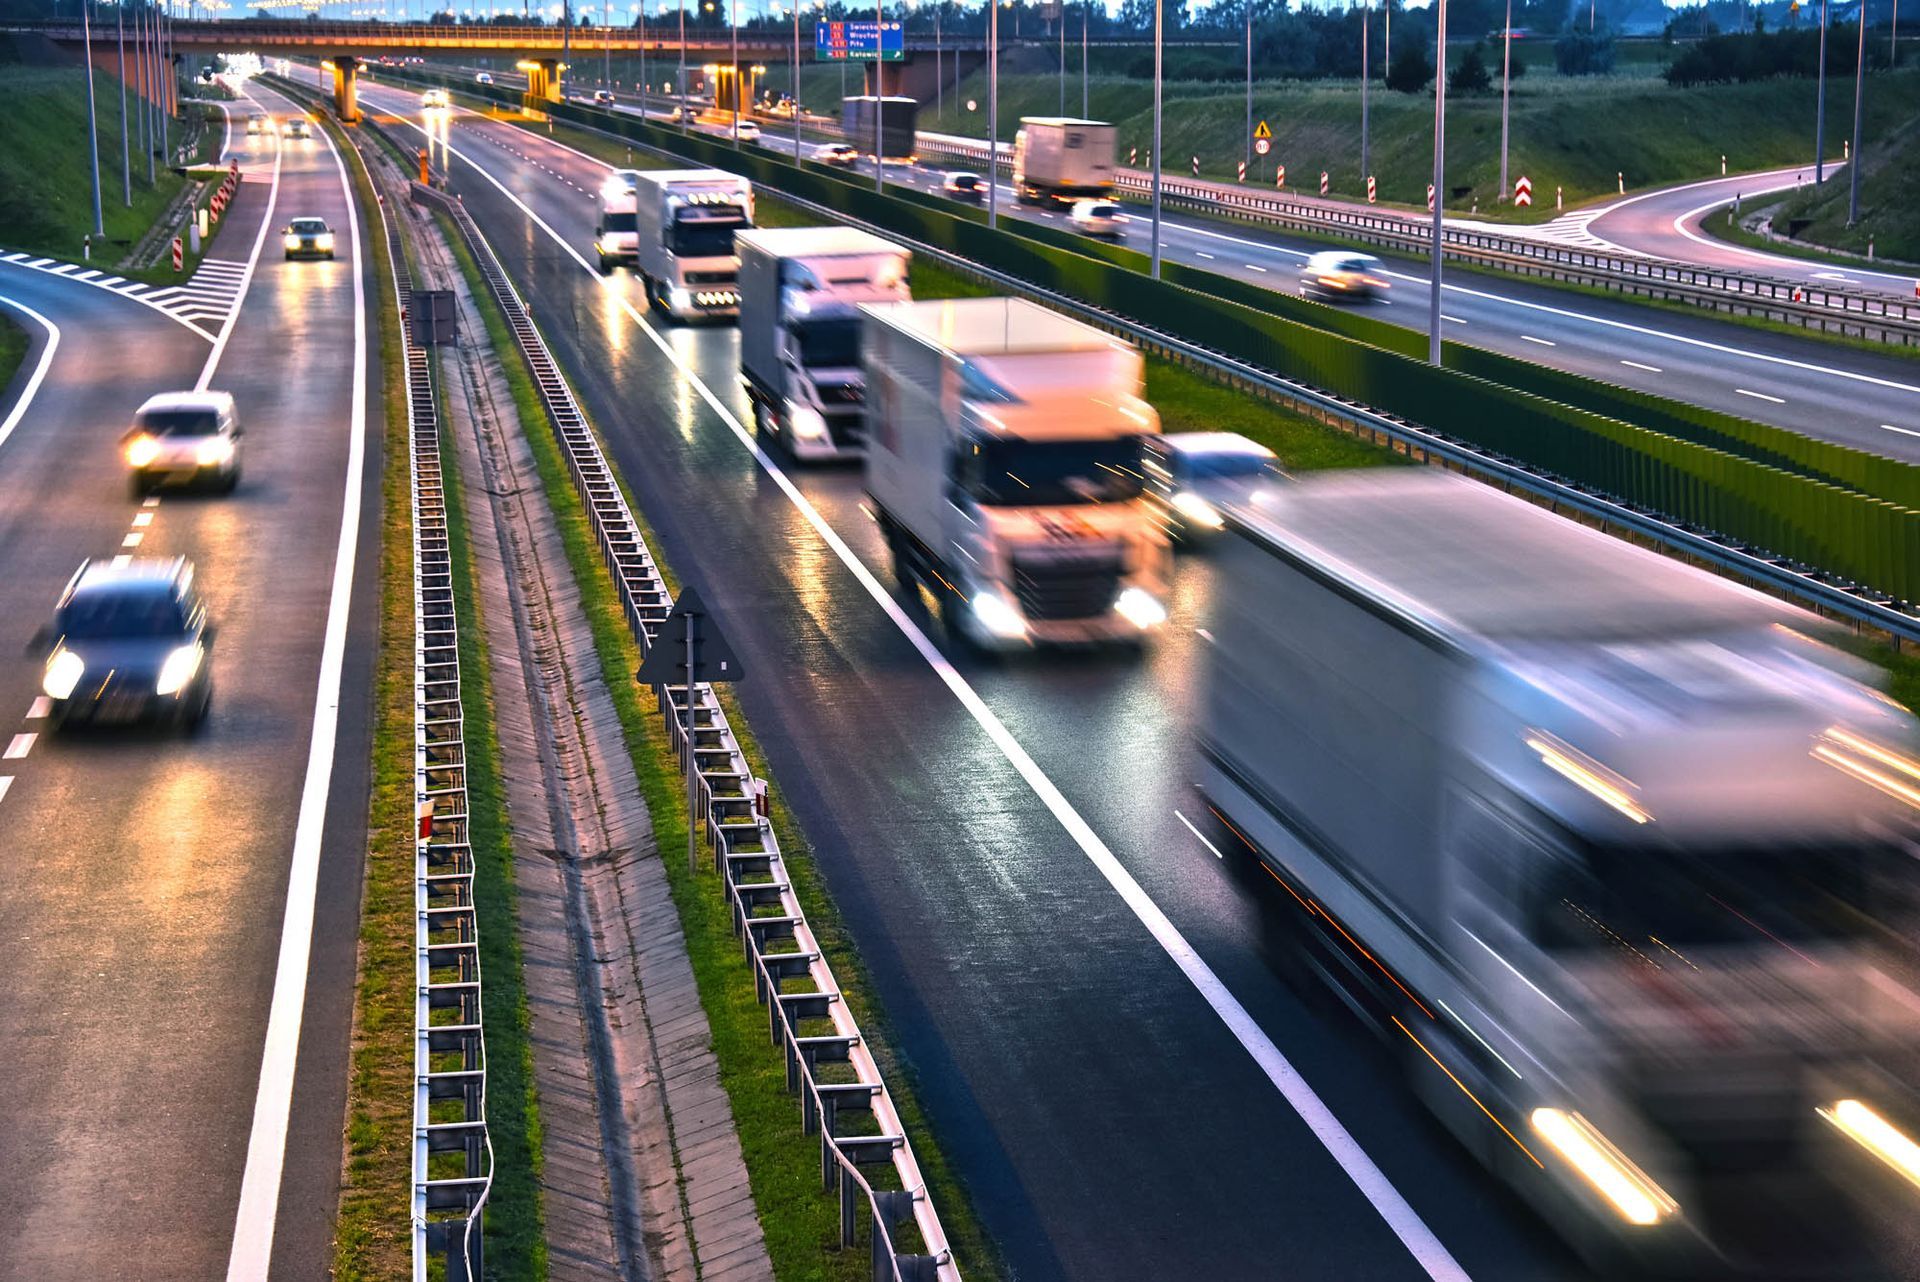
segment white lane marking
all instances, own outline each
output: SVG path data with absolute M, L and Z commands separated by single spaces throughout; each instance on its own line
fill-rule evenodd
M 1195 251 L 1197 256 L 1204 259 L 1214 260 L 1216 256 L 1204 251 Z
M 624 296 L 615 295 L 618 304 L 736 437 L 965 709 L 1234 1036 L 1430 1278 L 1438 1282 L 1468 1282 L 1469 1276 L 1258 1024 L 1043 771 L 968 681 L 957 671 L 856 554 L 680 354 Z M 449 147 L 541 229 L 582 271 L 610 293 L 621 288 L 614 278 L 601 275 L 571 244 L 496 177 L 459 150 Z M 241 1282 L 230 1270 L 228 1282 Z
M 1525 341 L 1550 347 L 1554 347 L 1558 345 L 1556 342 L 1535 337 L 1531 335 L 1521 334 L 1520 337 Z
M 144 536 L 139 532 L 131 532 L 124 536 L 121 546 L 124 548 L 131 548 L 138 547 L 142 541 Z
M 273 170 L 267 206 L 261 218 L 259 229 L 244 270 L 235 286 L 229 311 L 213 341 L 213 346 L 195 386 L 196 391 L 207 390 L 225 350 L 243 306 L 264 245 L 273 225 L 273 217 L 279 191 L 282 165 L 285 149 L 276 141 Z
M 30 720 L 44 719 L 49 713 L 51 709 L 51 699 L 44 695 L 34 697 L 25 719 Z
M 13 782 L 13 776 L 0 776 L 0 800 L 3 800 L 7 794 Z
M 1841 272 L 1830 271 L 1812 273 L 1812 279 L 1851 282 L 1851 278 Z
M 1736 387 L 1736 393 L 1776 404 L 1786 404 L 1785 399 L 1767 394 Z
M 132 523 L 134 527 L 138 528 L 150 526 L 152 522 L 154 514 L 150 511 L 143 511 L 135 514 Z
M 143 507 L 150 508 L 155 508 L 159 506 L 161 500 L 159 496 L 149 496 L 143 499 Z
M 1258 265 L 1249 263 L 1243 265 L 1246 269 L 1265 274 L 1269 269 Z
M 1442 313 L 1442 320 L 1446 322 L 1464 325 L 1468 323 L 1464 319 Z
M 113 556 L 111 563 L 113 568 L 122 568 L 130 564 L 132 558 L 129 555 L 123 554 Z
M 21 759 L 27 756 L 37 738 L 37 734 L 32 732 L 22 732 L 14 735 L 5 750 L 0 756 L 6 759 Z
M 1675 218 L 1673 225 L 1675 230 L 1686 239 L 1723 253 L 1728 252 L 1795 273 L 1806 270 L 1809 261 L 1770 254 L 1743 246 L 1710 238 L 1694 231 L 1685 225 L 1689 220 L 1730 203 L 1723 197 L 1683 212 Z M 1893 286 L 1903 292 L 1907 289 L 1912 278 L 1854 268 L 1856 277 L 1867 277 Z M 1745 195 L 1759 195 L 1801 185 L 1796 183 L 1782 183 L 1777 186 L 1741 193 Z
M 47 332 L 47 339 L 36 367 L 23 388 L 19 397 L 0 425 L 0 445 L 4 445 L 31 405 L 46 376 L 59 345 L 61 332 L 57 325 L 39 312 L 13 299 L 0 295 L 0 303 L 13 308 L 30 318 Z
M 1911 436 L 1920 437 L 1920 430 L 1911 429 L 1888 424 L 1881 424 L 1882 429 L 1897 433 Z
M 1619 363 L 1625 366 L 1653 373 L 1663 373 L 1662 368 L 1630 360 L 1622 359 Z
M 1223 859 L 1223 855 L 1214 843 L 1207 839 L 1194 824 L 1185 817 L 1177 808 L 1173 812 L 1175 816 L 1213 855 L 1217 859 Z
M 344 161 L 326 130 L 321 130 L 337 169 L 348 212 L 354 283 L 353 367 L 349 446 L 337 549 L 315 697 L 313 732 L 295 831 L 273 991 L 227 1277 L 229 1282 L 248 1282 L 268 1276 L 281 1182 L 312 941 L 321 846 L 337 737 L 349 610 L 359 535 L 365 456 L 367 381 L 367 326 L 360 215 Z
M 152 300 L 148 293 L 150 286 L 136 282 L 126 282 L 117 277 L 86 280 L 78 276 L 64 276 L 63 279 L 85 284 L 144 304 L 210 342 L 214 336 L 187 317 L 176 315 Z M 10 262 L 16 266 L 38 270 L 48 275 L 60 274 L 22 258 L 0 257 L 0 261 Z

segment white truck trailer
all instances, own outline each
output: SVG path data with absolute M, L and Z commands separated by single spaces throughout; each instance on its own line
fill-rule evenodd
M 1912 1210 L 1911 1135 L 1920 1134 L 1911 1075 L 1920 1028 L 1912 959 L 1920 780 L 1914 719 L 1873 688 L 1874 670 L 1807 635 L 1820 621 L 1780 602 L 1457 477 L 1425 472 L 1346 476 L 1277 487 L 1231 508 L 1219 559 L 1198 738 L 1201 786 L 1226 846 L 1252 850 L 1292 892 L 1276 908 L 1294 920 L 1282 967 L 1362 1012 L 1402 1056 L 1418 1093 L 1467 1144 L 1612 1277 L 1650 1277 L 1671 1267 L 1828 1267 L 1862 1241 L 1858 1187 Z
M 1112 124 L 1072 118 L 1034 118 L 1023 118 L 1015 139 L 1013 158 L 1013 183 L 1017 198 L 1024 204 L 1055 203 L 1069 205 L 1081 199 L 1111 199 L 1114 193 L 1116 132 Z
M 963 639 L 985 648 L 1008 649 L 1050 644 L 1137 642 L 1164 621 L 1168 554 L 1165 536 L 1141 500 L 1143 438 L 1160 430 L 1157 412 L 1142 399 L 1144 362 L 1135 347 L 1024 299 L 984 298 L 867 306 L 863 346 L 869 396 L 866 484 L 903 588 L 923 585 L 939 599 L 943 616 Z
M 749 180 L 722 171 L 710 170 L 617 170 L 610 174 L 600 190 L 595 246 L 603 273 L 622 263 L 640 275 L 648 301 L 674 320 L 737 316 L 739 300 L 733 234 L 753 226 L 753 193 Z
M 756 433 L 805 461 L 855 458 L 865 450 L 865 377 L 861 362 L 861 304 L 909 301 L 909 251 L 870 233 L 844 226 L 746 230 L 734 238 L 739 257 L 741 371 L 754 411 Z

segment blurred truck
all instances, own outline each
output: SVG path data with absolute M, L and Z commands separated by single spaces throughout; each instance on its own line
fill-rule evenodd
M 865 435 L 865 377 L 861 362 L 861 304 L 909 300 L 909 251 L 867 232 L 838 226 L 755 230 L 738 233 L 734 242 L 740 258 L 740 369 L 754 409 L 755 433 L 784 447 L 797 458 L 810 461 L 854 457 L 863 451 Z
M 628 265 L 640 276 L 648 301 L 674 319 L 734 316 L 738 312 L 737 259 L 732 243 L 735 232 L 753 227 L 753 192 L 748 180 L 722 171 L 710 170 L 617 170 L 609 175 L 599 192 L 594 244 L 603 274 L 619 263 Z
M 1168 551 L 1164 535 L 1141 499 L 1144 441 L 1159 430 L 1158 414 L 1142 398 L 1144 365 L 1135 347 L 1024 299 L 984 298 L 865 307 L 863 347 L 869 396 L 866 484 L 903 589 L 924 584 L 938 598 L 947 623 L 967 642 L 992 650 L 1061 643 L 1136 642 L 1164 621 Z
M 1068 205 L 1083 199 L 1111 199 L 1114 193 L 1116 132 L 1113 124 L 1070 118 L 1035 118 L 1022 118 L 1013 149 L 1013 183 L 1017 199 L 1024 204 L 1058 203 Z
M 844 98 L 842 104 L 842 128 L 847 142 L 869 157 L 874 156 L 877 124 L 879 141 L 887 162 L 911 163 L 917 159 L 917 99 L 892 95 L 880 100 L 868 95 Z
M 1911 1076 L 1920 1018 L 1911 972 L 1920 786 L 1914 719 L 1871 685 L 1874 670 L 1805 633 L 1821 622 L 1778 601 L 1580 525 L 1475 482 L 1424 472 L 1341 476 L 1273 487 L 1227 509 L 1199 726 L 1200 784 L 1226 843 L 1250 848 L 1290 891 L 1281 964 L 1317 992 L 1323 982 L 1386 1036 L 1426 1104 L 1610 1277 L 1647 1277 L 1674 1267 L 1871 1275 L 1848 1261 L 1875 1198 L 1912 1210 L 1916 1114 Z

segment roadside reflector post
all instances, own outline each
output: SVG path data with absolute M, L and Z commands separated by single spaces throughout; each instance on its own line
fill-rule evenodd
M 204 237 L 209 233 L 209 218 L 208 211 L 203 207 L 197 211 L 197 218 L 200 235 Z
M 1377 184 L 1375 176 L 1369 175 L 1366 181 L 1367 203 L 1372 204 L 1376 203 L 1377 191 Z
M 1617 185 L 1619 194 L 1624 194 L 1624 176 L 1623 171 L 1617 171 Z
M 434 813 L 433 804 L 430 798 L 420 797 L 416 806 L 417 828 L 417 839 L 424 842 L 430 840 L 432 835 Z
M 171 250 L 172 269 L 178 273 L 183 267 L 183 239 L 177 236 L 172 239 Z
M 1720 158 L 1720 171 L 1722 176 L 1725 176 L 1727 172 L 1727 158 L 1723 153 Z
M 202 232 L 198 216 L 189 223 L 189 248 L 194 253 L 199 253 L 202 246 Z
M 90 261 L 91 253 L 91 233 L 88 233 L 83 236 L 83 261 Z
M 419 174 L 419 181 L 423 186 L 430 185 L 430 158 L 428 149 L 424 147 L 418 149 L 417 157 Z

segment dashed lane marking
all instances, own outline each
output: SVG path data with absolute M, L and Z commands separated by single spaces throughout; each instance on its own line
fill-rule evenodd
M 1880 424 L 1881 428 L 1888 431 L 1915 437 L 1920 437 L 1920 430 L 1911 429 L 1888 424 Z
M 13 776 L 0 776 L 0 800 L 4 799 L 13 782 Z
M 35 720 L 44 719 L 49 713 L 51 709 L 51 699 L 43 695 L 35 697 L 26 716 L 25 720 Z
M 1775 404 L 1786 404 L 1785 399 L 1767 394 L 1735 387 L 1736 393 Z
M 37 738 L 37 734 L 33 732 L 22 732 L 14 735 L 4 753 L 0 753 L 0 758 L 9 759 L 21 759 L 27 756 Z
M 136 514 L 133 519 L 132 523 L 134 527 L 139 528 L 150 526 L 152 522 L 154 514 L 150 511 L 143 511 Z
M 138 547 L 142 541 L 143 537 L 142 533 L 136 531 L 127 534 L 123 537 L 122 548 L 131 548 Z
M 1542 339 L 1531 335 L 1523 334 L 1520 336 L 1523 340 L 1540 345 L 1551 347 L 1556 347 L 1558 344 L 1554 341 Z
M 1623 359 L 1619 362 L 1624 366 L 1658 374 L 1664 372 L 1661 368 L 1635 361 Z

